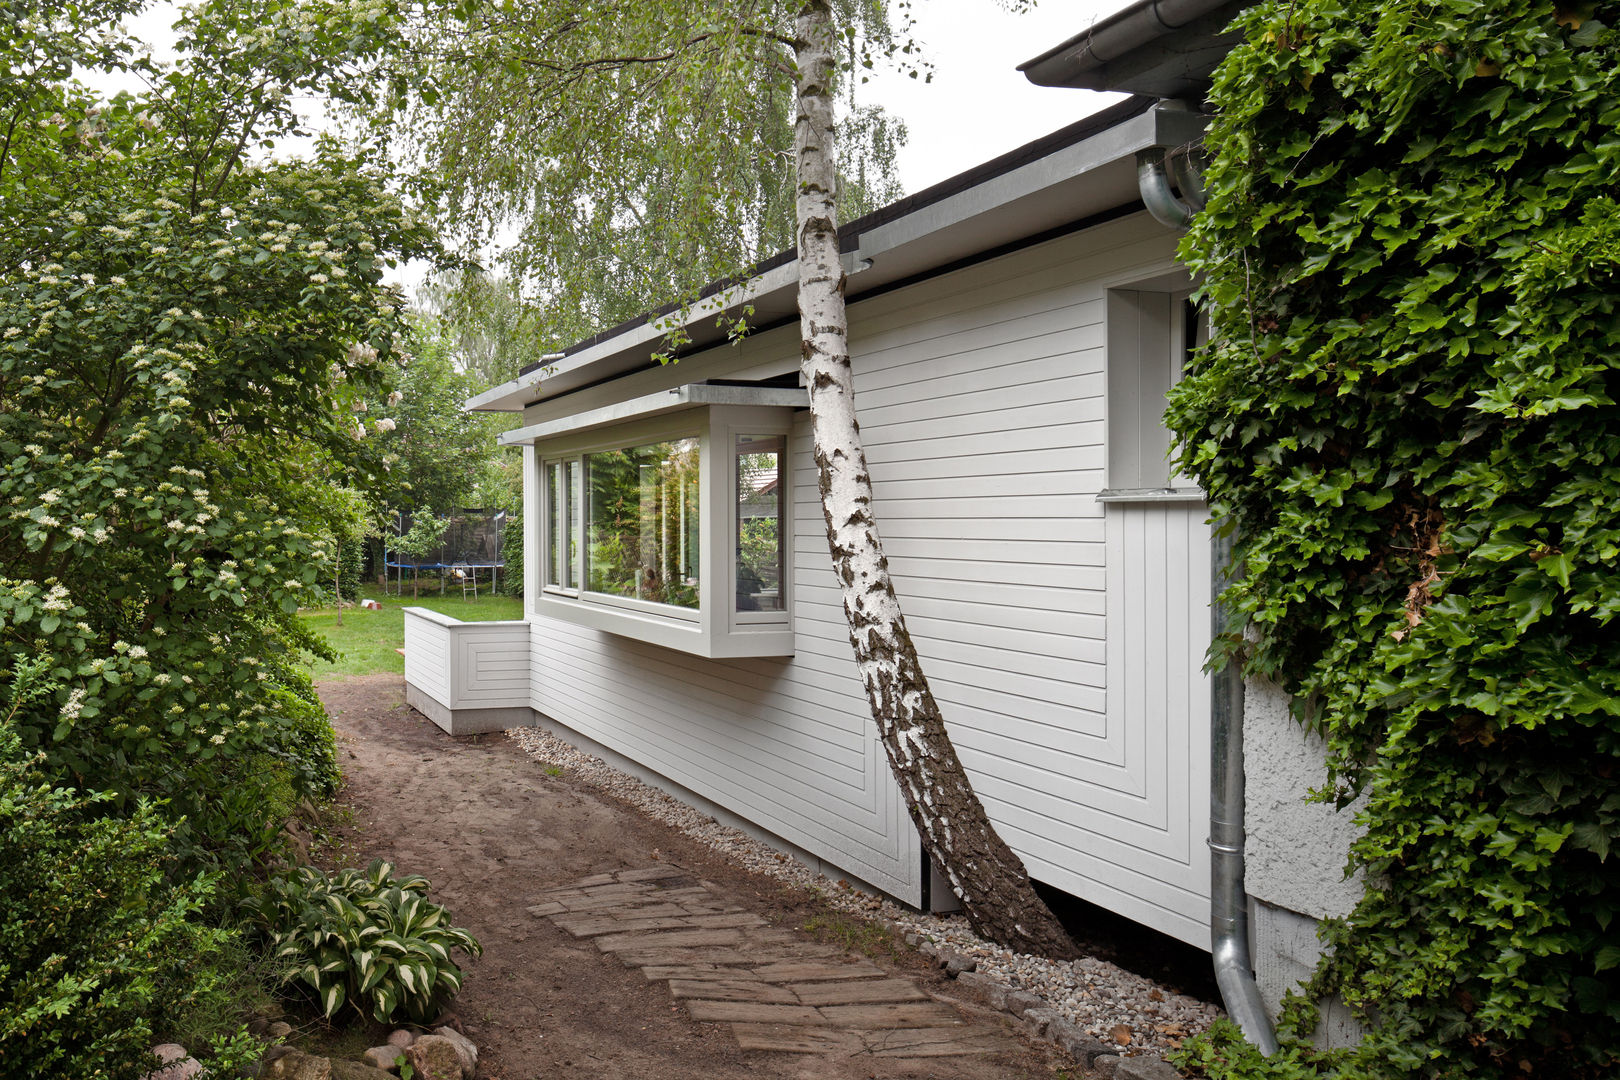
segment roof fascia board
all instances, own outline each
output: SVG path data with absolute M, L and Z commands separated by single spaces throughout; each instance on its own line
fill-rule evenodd
M 1177 147 L 1201 141 L 1208 119 L 1198 113 L 1154 109 L 1030 164 L 864 234 L 857 252 L 863 259 L 875 257 L 923 237 L 960 224 L 979 214 L 1035 194 L 1114 161 L 1133 157 L 1137 151 L 1153 147 Z
M 852 280 L 882 254 L 970 222 L 974 218 L 1059 185 L 1117 160 L 1130 160 L 1138 150 L 1156 146 L 1175 148 L 1200 141 L 1208 118 L 1191 111 L 1151 109 L 1047 155 L 859 234 L 857 249 L 842 254 L 846 274 Z M 684 313 L 679 311 L 637 323 L 624 331 L 468 400 L 467 410 L 517 412 L 539 400 L 554 397 L 612 376 L 609 362 L 628 353 L 653 352 Z M 685 326 L 692 327 L 738 305 L 776 303 L 787 306 L 799 278 L 796 258 L 773 268 L 749 282 L 704 298 L 685 310 Z
M 703 406 L 738 406 L 796 408 L 807 408 L 809 404 L 808 391 L 803 388 L 698 384 L 689 384 L 565 417 L 509 431 L 498 437 L 499 445 L 519 445 L 568 434 L 573 434 L 635 420 L 646 419 L 677 411 Z

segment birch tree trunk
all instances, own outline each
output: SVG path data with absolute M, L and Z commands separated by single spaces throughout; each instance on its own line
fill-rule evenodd
M 837 233 L 833 85 L 835 75 L 833 18 L 829 0 L 806 0 L 796 19 L 797 99 L 795 146 L 798 186 L 796 210 L 803 368 L 810 395 L 815 456 L 831 555 L 838 576 L 857 666 L 890 765 L 925 844 L 961 900 L 971 925 L 984 937 L 1018 951 L 1059 958 L 1077 955 L 1071 939 L 1033 890 L 1022 863 L 995 832 L 953 748 L 913 646 L 889 576 L 872 507 L 872 491 L 855 412 L 842 270 Z

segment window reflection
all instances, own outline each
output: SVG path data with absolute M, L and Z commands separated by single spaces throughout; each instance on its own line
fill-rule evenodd
M 595 592 L 694 609 L 699 606 L 699 446 L 697 438 L 688 438 L 585 456 L 589 506 L 586 527 L 587 588 Z
M 737 611 L 785 611 L 783 587 L 785 564 L 782 493 L 785 489 L 785 436 L 739 436 L 736 441 L 737 529 L 736 539 Z

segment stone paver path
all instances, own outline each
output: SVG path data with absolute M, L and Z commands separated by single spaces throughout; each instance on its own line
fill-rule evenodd
M 774 927 L 673 866 L 660 866 L 593 875 L 542 895 L 530 914 L 548 918 L 573 936 L 592 940 L 598 948 L 641 970 L 649 981 L 664 981 L 694 1020 L 729 1024 L 741 1048 L 807 1054 L 845 1053 L 900 1057 L 940 1057 L 990 1053 L 1014 1049 L 1011 1038 L 996 1025 L 966 1020 L 955 1006 L 931 998 L 910 978 L 894 977 L 873 964 Z

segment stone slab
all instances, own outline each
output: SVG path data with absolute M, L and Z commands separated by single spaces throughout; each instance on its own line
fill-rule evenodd
M 673 948 L 714 947 L 740 946 L 745 940 L 739 930 L 723 929 L 697 929 L 605 935 L 596 939 L 597 947 L 607 952 L 640 951 Z
M 828 1020 L 815 1009 L 806 1006 L 749 1002 L 694 1000 L 686 1002 L 687 1010 L 694 1020 L 709 1022 L 738 1023 L 782 1024 L 821 1026 L 828 1024 Z
M 808 982 L 841 979 L 856 979 L 880 977 L 886 974 L 882 969 L 867 961 L 841 962 L 835 958 L 827 961 L 788 961 L 755 967 L 754 974 L 766 980 L 787 982 L 800 981 Z
M 549 902 L 532 906 L 526 909 L 529 914 L 536 917 L 548 917 L 566 913 L 567 909 L 562 904 L 555 902 Z
M 786 988 L 751 979 L 672 979 L 669 984 L 672 997 L 683 1000 L 750 1001 L 774 1004 L 800 1004 L 794 994 Z
M 844 1056 L 864 1052 L 865 1046 L 858 1034 L 825 1028 L 778 1024 L 739 1024 L 732 1024 L 732 1030 L 741 1049 L 808 1054 L 837 1054 Z
M 687 872 L 675 867 L 663 866 L 634 869 L 617 872 L 614 876 L 619 882 L 665 882 L 672 886 L 691 886 L 695 881 Z
M 626 966 L 646 968 L 656 966 L 721 965 L 745 966 L 758 963 L 760 958 L 757 952 L 711 946 L 699 948 L 669 948 L 621 951 L 615 954 Z
M 858 1034 L 831 1029 L 796 1025 L 737 1023 L 731 1026 L 740 1047 L 745 1050 L 758 1050 L 788 1053 L 848 1055 L 864 1051 L 865 1045 Z
M 685 965 L 649 965 L 642 968 L 643 973 L 648 981 L 660 981 L 706 979 L 730 980 L 749 976 L 747 969 L 734 966 L 724 966 L 713 964 L 687 964 Z
M 963 1020 L 955 1009 L 937 1002 L 824 1006 L 818 1010 L 832 1025 L 848 1028 L 873 1029 L 962 1026 Z
M 791 983 L 787 985 L 801 1004 L 827 1006 L 928 1001 L 928 995 L 921 991 L 912 980 L 904 978 L 885 978 L 869 980 L 846 980 L 818 983 Z
M 638 915 L 634 917 L 594 913 L 588 913 L 553 916 L 554 923 L 575 937 L 591 937 L 615 933 L 626 933 L 691 928 L 690 917 L 681 914 L 657 916 Z
M 934 1028 L 905 1029 L 862 1033 L 867 1051 L 875 1056 L 921 1058 L 965 1056 L 1001 1052 L 1013 1048 L 1008 1040 L 994 1029 L 978 1027 L 968 1029 Z

